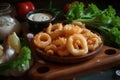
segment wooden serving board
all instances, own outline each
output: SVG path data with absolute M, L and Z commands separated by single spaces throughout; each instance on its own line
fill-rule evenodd
M 113 67 L 118 66 L 120 63 L 120 50 L 106 46 L 103 46 L 103 48 L 100 53 L 93 58 L 87 61 L 75 64 L 61 65 L 63 64 L 56 64 L 48 62 L 46 62 L 39 58 L 35 63 L 35 64 L 31 69 L 29 72 L 29 76 L 34 80 L 66 80 L 66 79 L 75 77 L 84 75 L 86 74 L 95 72 L 103 70 L 109 69 Z
M 115 48 L 110 47 L 105 45 L 103 45 L 103 47 L 100 52 L 96 56 L 89 60 L 75 64 L 63 64 L 53 63 L 45 61 L 42 59 L 37 55 L 35 54 L 37 53 L 34 48 L 31 42 L 31 39 L 29 39 L 26 37 L 28 33 L 29 33 L 27 29 L 25 30 L 24 28 L 23 34 L 24 32 L 24 36 L 28 42 L 31 49 L 35 64 L 34 62 L 34 64 L 28 73 L 28 76 L 33 80 L 63 80 L 72 79 L 70 78 L 81 76 L 87 74 L 96 72 L 109 69 L 115 67 L 115 66 L 119 66 L 120 62 L 120 50 Z

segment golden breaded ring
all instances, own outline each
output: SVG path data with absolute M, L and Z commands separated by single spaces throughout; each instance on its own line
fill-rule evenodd
M 44 48 L 51 43 L 51 38 L 49 34 L 42 32 L 39 33 L 34 36 L 34 37 L 33 41 L 36 47 L 37 46 L 39 48 Z
M 82 34 L 75 34 L 71 35 L 68 39 L 67 44 L 67 48 L 70 53 L 74 56 L 79 56 L 84 55 L 88 53 L 88 49 L 87 42 L 85 38 Z M 75 48 L 74 44 L 76 43 L 77 44 L 79 48 Z
M 63 26 L 62 27 L 62 23 L 59 23 L 52 25 L 51 22 L 46 30 L 47 33 L 50 34 L 57 31 L 62 30 Z

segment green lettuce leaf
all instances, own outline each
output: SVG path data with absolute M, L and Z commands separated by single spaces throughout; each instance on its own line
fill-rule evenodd
M 20 55 L 14 59 L 14 60 L 0 65 L 0 74 L 7 75 L 18 76 L 23 73 L 29 69 L 32 61 L 31 55 L 31 51 L 28 47 L 24 46 L 24 48 L 23 46 L 20 52 Z

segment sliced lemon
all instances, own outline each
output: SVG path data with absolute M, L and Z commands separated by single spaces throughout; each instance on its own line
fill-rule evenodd
M 15 51 L 15 53 L 19 53 L 21 48 L 21 45 L 20 40 L 16 33 L 14 31 L 10 36 L 9 34 L 8 41 L 10 45 Z
M 0 45 L 0 59 L 2 57 L 3 53 L 3 47 L 4 46 Z

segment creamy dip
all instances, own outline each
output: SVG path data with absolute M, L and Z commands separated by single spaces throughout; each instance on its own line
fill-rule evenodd
M 52 17 L 50 14 L 44 13 L 33 13 L 35 14 L 31 14 L 28 18 L 29 20 L 36 21 L 40 21 L 38 22 L 50 20 Z

